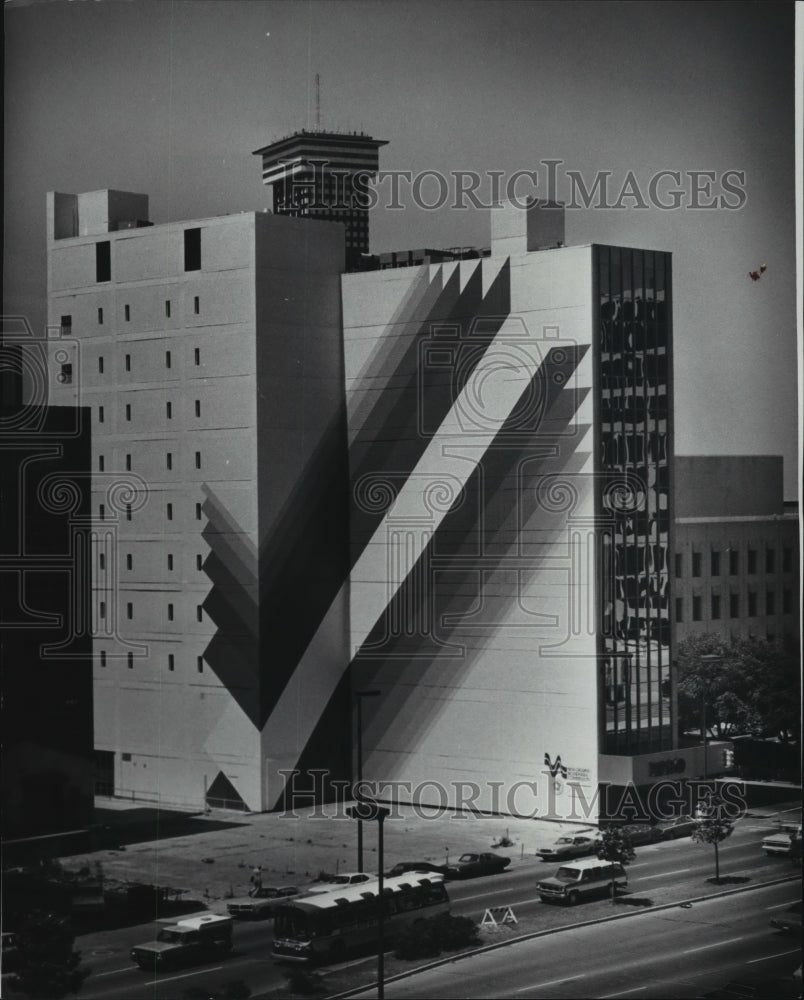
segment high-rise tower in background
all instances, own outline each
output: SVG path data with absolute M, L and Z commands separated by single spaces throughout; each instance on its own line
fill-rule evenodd
M 376 177 L 379 165 L 378 149 L 388 142 L 375 139 L 361 132 L 344 133 L 302 130 L 255 151 L 262 159 L 263 183 L 273 187 L 273 212 L 277 214 L 344 223 L 346 230 L 346 268 L 353 271 L 359 264 L 361 255 L 369 252 L 368 183 Z

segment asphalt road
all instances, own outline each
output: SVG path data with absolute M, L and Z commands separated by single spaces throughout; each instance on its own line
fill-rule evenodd
M 569 958 L 582 930 L 577 928 L 550 937 L 550 947 L 542 937 L 538 958 L 523 959 L 522 980 L 510 995 L 524 996 L 541 981 L 553 984 L 534 996 L 605 996 L 620 986 L 619 974 L 635 987 L 653 979 L 639 979 L 647 973 L 634 956 L 634 933 L 639 933 L 639 959 L 668 962 L 667 974 L 678 971 L 677 946 L 670 948 L 663 936 L 679 928 L 666 917 L 642 911 L 642 905 L 612 907 L 610 900 L 589 901 L 573 909 L 541 903 L 535 888 L 540 877 L 553 873 L 557 864 L 529 861 L 517 864 L 501 875 L 448 883 L 453 912 L 481 919 L 486 907 L 510 905 L 521 924 L 515 930 L 544 931 L 625 912 L 636 914 L 628 919 L 599 925 L 596 939 L 581 951 L 585 958 L 597 954 L 611 964 L 580 986 L 576 978 L 577 957 Z M 152 924 L 81 936 L 76 943 L 92 973 L 81 990 L 81 996 L 93 1000 L 175 1000 L 189 986 L 211 987 L 234 980 L 244 980 L 256 995 L 276 988 L 284 982 L 284 973 L 270 959 L 271 921 L 237 922 L 234 952 L 223 961 L 168 973 L 156 980 L 131 964 L 129 947 L 152 938 Z M 714 851 L 685 839 L 639 848 L 629 872 L 628 902 L 647 905 L 703 895 L 714 888 L 705 880 L 714 874 Z M 451 965 L 453 980 L 444 972 L 438 973 L 438 988 L 413 986 L 414 991 L 387 996 L 500 996 L 501 968 L 508 983 L 509 955 L 526 953 L 519 944 Z M 747 886 L 794 874 L 787 859 L 765 857 L 759 849 L 759 839 L 768 822 L 756 826 L 745 819 L 721 849 L 721 875 L 744 879 Z M 782 949 L 768 928 L 768 918 L 759 921 L 755 944 L 759 961 Z M 760 889 L 705 904 L 713 914 L 732 913 L 737 900 L 772 890 Z M 541 977 L 546 949 L 551 955 L 558 946 L 567 947 L 562 974 L 560 961 L 548 976 Z M 467 975 L 475 988 L 475 970 L 488 963 L 490 979 L 476 981 L 481 992 L 467 992 Z M 770 903 L 797 898 L 797 885 L 790 883 Z M 700 911 L 698 903 L 691 911 L 676 910 L 686 919 Z M 550 992 L 564 988 L 564 978 L 578 992 Z M 640 946 L 644 935 L 653 942 L 649 951 Z M 667 993 L 638 993 L 634 996 L 671 996 Z M 748 902 L 747 911 L 754 912 L 757 904 Z M 366 979 L 371 976 L 371 963 L 366 964 Z M 723 938 L 738 936 L 730 930 Z
M 686 908 L 678 906 L 625 919 L 574 928 L 561 933 L 544 935 L 439 967 L 386 985 L 385 996 L 389 998 L 494 998 L 500 1000 L 535 998 L 688 998 L 752 975 L 789 977 L 800 962 L 800 943 L 793 937 L 772 931 L 768 920 L 801 896 L 796 883 L 739 891 L 730 896 L 711 899 Z M 361 993 L 360 997 L 376 997 L 375 990 Z

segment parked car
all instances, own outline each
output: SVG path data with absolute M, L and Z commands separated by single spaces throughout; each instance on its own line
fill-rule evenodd
M 621 828 L 621 832 L 628 837 L 633 847 L 637 846 L 656 843 L 664 839 L 662 832 L 658 827 L 645 824 L 630 824 Z
M 386 872 L 387 877 L 393 877 L 402 875 L 409 872 L 430 873 L 435 873 L 440 874 L 443 878 L 445 866 L 424 861 L 422 862 L 399 862 Z
M 801 900 L 786 909 L 781 916 L 775 917 L 770 920 L 770 926 L 785 933 L 795 933 L 800 939 L 802 930 L 802 922 L 801 917 L 802 905 Z
M 662 840 L 669 840 L 689 836 L 696 827 L 698 821 L 688 815 L 683 815 L 669 820 L 661 821 L 656 824 L 656 828 L 660 831 Z
M 299 895 L 299 889 L 295 886 L 284 886 L 282 887 L 261 887 L 254 890 L 246 897 L 233 899 L 227 902 L 228 913 L 234 917 L 244 919 L 258 919 L 273 916 L 273 911 L 282 903 L 288 899 Z
M 797 849 L 800 853 L 801 826 L 782 828 L 762 839 L 762 848 L 768 856 L 779 855 L 785 855 L 792 856 Z
M 350 872 L 329 876 L 325 881 L 313 884 L 305 888 L 304 892 L 307 894 L 316 894 L 325 893 L 338 890 L 348 886 L 358 885 L 376 878 L 377 876 L 360 872 Z
M 457 879 L 483 875 L 501 873 L 510 863 L 510 857 L 487 853 L 464 853 L 454 862 L 443 867 L 443 873 L 447 879 Z
M 592 854 L 597 851 L 599 843 L 598 839 L 589 834 L 561 836 L 551 845 L 537 850 L 536 855 L 543 861 L 561 860 L 567 858 L 579 857 Z

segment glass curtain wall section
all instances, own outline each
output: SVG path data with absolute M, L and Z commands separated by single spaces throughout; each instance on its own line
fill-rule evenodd
M 670 400 L 671 361 L 671 257 L 667 253 L 602 246 L 595 247 L 595 305 L 598 318 L 598 340 L 595 355 L 599 436 L 598 471 L 605 486 L 598 492 L 600 536 L 600 615 L 597 647 L 601 666 L 601 716 L 605 720 L 601 751 L 607 754 L 636 754 L 668 749 L 672 746 L 670 660 L 670 464 L 672 456 Z

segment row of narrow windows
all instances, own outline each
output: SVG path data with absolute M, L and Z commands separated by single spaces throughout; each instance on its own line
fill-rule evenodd
M 170 653 L 167 658 L 167 667 L 170 672 L 175 671 L 176 662 L 175 654 Z M 203 655 L 196 657 L 196 669 L 198 673 L 203 673 L 204 669 L 204 664 Z M 108 663 L 106 651 L 101 650 L 99 657 L 100 666 L 105 669 Z M 133 653 L 129 652 L 126 657 L 127 661 L 127 669 L 134 669 L 134 657 Z
M 171 622 L 175 621 L 175 606 L 172 602 L 167 604 L 167 620 Z M 126 609 L 126 616 L 127 620 L 134 620 L 134 606 L 133 602 L 127 602 Z M 99 605 L 99 619 L 106 619 L 106 601 L 101 601 Z M 203 609 L 202 605 L 197 605 L 196 612 L 196 618 L 199 623 L 203 622 Z
M 69 336 L 72 332 L 72 315 L 62 315 L 60 321 L 60 330 L 62 336 Z M 171 318 L 172 310 L 172 303 L 170 299 L 164 301 L 165 318 Z M 200 315 L 200 296 L 194 296 L 193 305 L 193 311 L 195 315 Z M 130 304 L 124 304 L 124 320 L 130 323 L 132 314 Z M 98 325 L 104 325 L 104 307 L 97 307 L 97 319 Z
M 722 575 L 724 562 L 719 551 L 713 549 L 709 555 L 709 576 L 718 576 Z M 759 555 L 757 548 L 748 548 L 746 555 L 746 571 L 748 575 L 758 574 Z M 728 552 L 728 575 L 734 576 L 740 574 L 740 550 L 731 548 Z M 693 551 L 691 555 L 691 577 L 702 577 L 703 561 L 703 552 Z M 765 548 L 765 573 L 776 573 L 776 549 L 769 546 Z M 793 568 L 793 552 L 792 547 L 784 547 L 782 551 L 782 572 L 791 572 Z M 676 553 L 675 558 L 675 576 L 680 579 L 684 574 L 684 564 L 683 553 Z
M 131 404 L 125 404 L 124 412 L 126 421 L 131 422 L 133 410 Z M 172 401 L 166 401 L 166 419 L 173 419 L 173 406 Z M 105 423 L 105 409 L 103 405 L 99 405 L 98 410 L 98 423 Z M 201 404 L 200 400 L 195 400 L 194 406 L 194 410 L 196 418 L 201 418 Z M 200 464 L 196 466 L 200 469 Z
M 166 456 L 166 469 L 170 472 L 173 468 L 173 453 L 167 451 Z M 125 467 L 126 471 L 132 471 L 132 458 L 131 454 L 126 454 L 125 459 Z M 195 451 L 195 469 L 201 470 L 201 451 Z M 105 471 L 105 456 L 101 454 L 98 458 L 99 471 Z
M 709 620 L 718 620 L 722 619 L 727 606 L 729 618 L 736 619 L 741 617 L 741 597 L 739 593 L 728 594 L 728 602 L 719 594 L 712 593 L 709 598 Z M 676 622 L 684 622 L 685 614 L 689 613 L 691 621 L 698 622 L 704 620 L 703 611 L 703 603 L 704 599 L 702 595 L 692 595 L 690 606 L 687 610 L 683 596 L 675 599 L 675 614 Z M 758 617 L 759 597 L 757 592 L 749 591 L 747 595 L 747 617 Z M 764 614 L 769 616 L 777 613 L 776 592 L 768 589 L 765 593 L 765 605 Z M 784 588 L 782 595 L 782 613 L 786 615 L 793 613 L 792 589 Z
M 166 503 L 166 519 L 172 522 L 174 515 L 174 506 L 172 502 Z M 195 506 L 195 519 L 199 521 L 202 520 L 202 503 L 197 502 Z M 126 504 L 125 511 L 125 518 L 128 522 L 132 520 L 132 504 Z M 99 520 L 104 521 L 106 518 L 106 508 L 104 504 L 99 504 Z
M 167 570 L 173 572 L 175 563 L 174 555 L 169 552 L 166 557 Z M 98 565 L 100 570 L 106 570 L 106 557 L 104 552 L 98 553 Z M 133 555 L 127 552 L 125 562 L 125 567 L 127 571 L 133 571 Z M 200 554 L 196 554 L 196 569 L 200 572 L 203 568 L 203 556 Z
M 196 271 L 201 270 L 201 228 L 191 228 L 184 231 L 184 271 Z M 95 262 L 96 282 L 108 282 L 112 280 L 111 270 L 111 241 L 98 241 L 95 245 Z
M 71 384 L 73 380 L 73 364 L 69 363 L 62 363 L 58 381 L 63 384 Z M 124 354 L 124 364 L 126 372 L 132 372 L 132 359 L 130 354 Z M 194 366 L 201 366 L 201 355 L 200 348 L 194 348 Z M 98 356 L 98 373 L 102 375 L 105 370 L 104 356 Z M 165 362 L 166 369 L 170 369 L 172 365 L 171 351 L 166 351 Z M 103 407 L 99 407 L 99 421 L 103 422 L 104 418 Z M 196 400 L 196 416 L 200 416 L 200 401 Z M 130 419 L 130 404 L 126 408 L 127 415 L 126 419 Z M 169 411 L 168 417 L 172 416 Z

